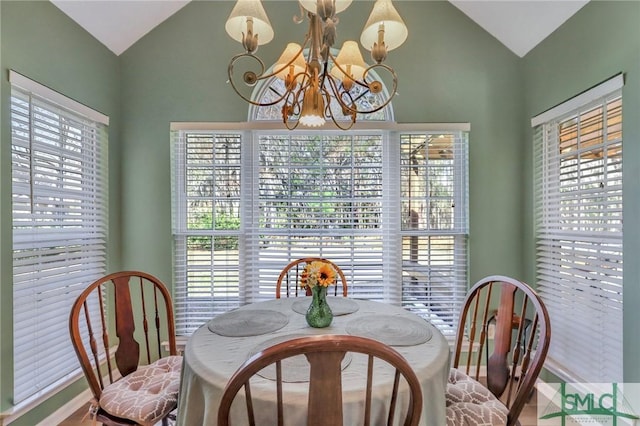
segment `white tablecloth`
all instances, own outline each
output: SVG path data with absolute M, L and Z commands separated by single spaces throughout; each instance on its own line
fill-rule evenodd
M 347 325 L 351 322 L 350 329 L 353 334 L 353 321 L 364 320 L 373 316 L 393 316 L 408 321 L 418 322 L 428 329 L 429 340 L 421 344 L 406 346 L 394 346 L 407 360 L 416 373 L 422 385 L 423 397 L 423 408 L 420 425 L 441 426 L 446 424 L 445 409 L 445 391 L 449 370 L 450 351 L 448 343 L 437 329 L 419 317 L 399 307 L 376 302 L 352 299 L 359 305 L 356 312 L 334 317 L 332 324 L 327 328 L 317 329 L 307 326 L 304 316 L 294 311 L 291 305 L 300 298 L 284 298 L 243 306 L 238 310 L 273 310 L 288 316 L 287 324 L 276 331 L 255 336 L 229 337 L 212 332 L 206 323 L 189 338 L 185 349 L 178 409 L 178 425 L 189 426 L 204 425 L 215 426 L 217 422 L 217 411 L 224 387 L 231 376 L 252 353 L 266 342 L 304 335 L 331 334 L 347 334 Z M 362 366 L 366 365 L 366 357 L 354 353 L 343 372 L 344 425 L 362 424 L 364 406 L 362 396 L 364 387 Z M 285 383 L 285 425 L 300 426 L 306 424 L 305 417 L 308 383 Z M 252 394 L 257 403 L 257 425 L 275 425 L 275 393 L 272 393 L 273 381 L 260 377 L 256 383 L 252 382 Z M 383 394 L 388 392 L 387 385 L 393 373 L 386 374 L 386 369 L 375 370 L 375 387 L 385 388 Z M 234 404 L 232 415 L 237 425 L 246 425 L 246 409 L 240 404 Z M 372 425 L 386 423 L 385 407 L 380 403 L 373 413 Z M 260 380 L 270 389 L 261 389 Z M 381 329 L 380 340 L 384 341 L 384 330 Z

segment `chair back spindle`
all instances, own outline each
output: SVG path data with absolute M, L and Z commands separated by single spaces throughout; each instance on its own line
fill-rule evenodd
M 530 396 L 547 354 L 551 334 L 551 330 L 548 312 L 538 294 L 525 283 L 506 276 L 491 276 L 478 281 L 468 293 L 462 308 L 457 334 L 453 366 L 479 381 L 484 380 L 480 375 L 481 371 L 486 370 L 486 386 L 489 391 L 504 403 L 508 409 L 508 426 L 515 425 L 522 409 Z
M 492 371 L 487 376 L 487 387 L 496 395 L 502 395 L 507 385 L 509 378 L 509 370 L 507 356 L 511 350 L 512 332 L 512 323 L 511 319 L 514 312 L 514 299 L 516 287 L 505 283 L 501 290 L 500 301 L 497 311 L 496 317 L 494 344 L 494 349 L 487 362 L 487 371 Z M 504 322 L 502 318 L 508 318 Z
M 394 368 L 394 378 L 389 397 L 387 424 L 417 425 L 422 411 L 422 394 L 420 382 L 406 360 L 394 349 L 376 340 L 350 335 L 318 335 L 297 338 L 274 345 L 254 355 L 245 362 L 230 379 L 224 391 L 218 411 L 218 426 L 226 426 L 230 424 L 229 414 L 233 403 L 240 389 L 244 388 L 249 426 L 254 424 L 254 406 L 250 384 L 252 377 L 266 367 L 275 364 L 276 368 L 276 404 L 277 424 L 282 426 L 286 414 L 283 401 L 283 382 L 281 361 L 303 354 L 309 365 L 309 386 L 307 406 L 307 426 L 343 425 L 342 362 L 348 352 L 365 354 L 368 356 L 366 386 L 363 390 L 365 398 L 363 425 L 371 425 L 372 397 L 374 382 L 374 361 L 385 362 Z M 406 399 L 406 407 L 398 407 L 399 395 L 402 382 L 406 383 L 409 394 Z M 404 419 L 398 419 L 402 413 L 406 413 Z
M 95 281 L 80 294 L 72 307 L 69 320 L 70 337 L 95 401 L 99 401 L 103 390 L 123 377 L 137 371 L 141 365 L 147 365 L 168 355 L 177 355 L 173 309 L 170 295 L 164 284 L 152 275 L 137 271 L 124 271 L 110 274 Z M 113 417 L 98 411 L 98 422 L 103 414 L 104 424 L 134 424 L 129 421 Z M 162 346 L 164 341 L 168 342 L 168 350 L 163 350 Z
M 139 345 L 134 336 L 135 328 L 130 291 L 128 283 L 128 277 L 122 277 L 114 278 L 114 303 L 116 311 L 115 321 L 116 327 L 116 335 L 119 339 L 119 343 L 115 354 L 116 364 L 120 372 L 123 376 L 129 374 L 137 369 L 140 354 Z M 142 321 L 146 319 L 143 316 Z
M 306 265 L 314 261 L 319 261 L 327 263 L 331 265 L 338 275 L 336 284 L 333 288 L 333 295 L 337 296 L 339 287 L 341 286 L 342 292 L 342 296 L 347 297 L 347 281 L 343 271 L 333 261 L 320 257 L 308 257 L 294 260 L 285 266 L 279 275 L 276 284 L 276 298 L 280 298 L 283 292 L 285 297 L 298 297 L 300 292 L 307 296 L 311 296 L 311 289 L 307 288 L 303 291 L 300 285 L 301 275 Z

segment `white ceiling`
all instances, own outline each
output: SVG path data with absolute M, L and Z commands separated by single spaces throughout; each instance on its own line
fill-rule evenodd
M 589 1 L 586 0 L 448 0 L 455 6 L 521 58 L 556 29 Z M 187 4 L 191 0 L 50 0 L 54 4 L 118 56 L 152 29 Z
M 151 30 L 189 3 L 189 0 L 50 0 L 56 6 L 118 56 Z
M 481 0 L 448 0 L 455 6 L 521 58 L 560 26 L 588 2 L 588 0 L 511 0 L 507 1 Z

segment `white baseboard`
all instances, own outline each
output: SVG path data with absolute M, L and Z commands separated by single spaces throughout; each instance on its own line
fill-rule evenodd
M 35 426 L 50 426 L 59 424 L 68 418 L 72 414 L 87 404 L 87 402 L 91 400 L 92 396 L 91 390 L 87 389 L 79 394 Z
M 49 426 L 58 424 L 65 420 L 83 406 L 93 399 L 93 395 L 90 389 L 88 388 L 75 397 L 35 426 Z M 117 369 L 113 374 L 114 381 L 118 380 L 121 376 Z M 103 376 L 103 380 L 106 384 L 109 381 L 108 376 Z M 115 349 L 110 352 L 115 354 Z
M 0 413 L 0 426 L 9 425 L 22 416 L 34 409 L 54 395 L 60 392 L 76 381 L 83 377 L 82 372 L 79 367 L 76 371 L 72 372 L 55 383 L 41 390 L 37 393 L 26 399 L 18 404 L 13 406 L 4 412 Z
M 18 418 L 24 415 L 69 385 L 84 377 L 84 376 L 79 366 L 78 369 L 64 378 L 25 401 L 18 406 L 15 406 L 5 412 L 0 412 L 0 426 L 9 425 Z M 93 398 L 91 391 L 87 388 L 35 426 L 49 426 L 58 424 L 67 418 L 76 411 Z M 113 359 L 117 346 L 110 347 L 109 353 Z M 120 376 L 119 371 L 116 370 L 113 377 L 116 381 Z M 108 377 L 106 374 L 103 378 L 104 381 L 109 381 Z M 104 362 L 103 357 L 100 362 Z
M 553 387 L 545 382 L 539 379 L 538 379 L 535 386 L 538 392 L 542 394 L 548 400 L 552 400 L 552 399 L 555 395 L 557 393 L 557 389 Z
M 91 390 L 87 389 L 68 402 L 35 426 L 49 426 L 58 424 L 67 419 L 70 415 L 78 410 L 92 398 Z M 20 417 L 25 414 L 26 410 L 11 410 L 4 413 L 0 414 L 0 426 L 10 425 L 13 422 Z

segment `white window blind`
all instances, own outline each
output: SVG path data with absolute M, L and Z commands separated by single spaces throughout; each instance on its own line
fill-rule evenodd
M 350 296 L 401 304 L 432 320 L 446 332 L 450 332 L 466 290 L 467 186 L 467 133 L 463 131 L 408 133 L 375 131 L 323 132 L 293 132 L 190 130 L 182 128 L 175 131 L 173 138 L 173 182 L 176 289 L 174 300 L 178 333 L 188 334 L 212 317 L 242 304 L 274 298 L 277 275 L 289 261 L 300 257 L 323 256 L 335 261 L 346 275 Z M 419 141 L 438 144 L 438 157 L 408 156 L 407 150 L 418 149 Z M 425 215 L 418 225 L 407 228 L 406 214 L 410 205 Z M 418 166 L 420 179 L 406 180 L 413 164 Z M 418 236 L 417 258 L 413 256 L 409 243 Z
M 11 73 L 11 114 L 13 247 L 14 367 L 14 404 L 46 391 L 80 368 L 69 340 L 68 319 L 71 306 L 77 295 L 90 283 L 105 273 L 107 233 L 107 118 L 96 112 L 101 122 L 73 110 L 74 105 L 84 112 L 87 108 L 19 75 Z M 41 97 L 53 93 L 53 99 Z
M 402 280 L 403 306 L 428 318 L 450 338 L 454 338 L 461 304 L 466 294 L 468 280 L 467 269 L 468 203 L 467 153 L 468 149 L 467 134 L 462 132 L 424 133 L 402 133 L 400 137 L 401 156 L 400 179 L 401 183 L 402 251 L 403 276 Z
M 585 102 L 567 112 L 548 119 L 534 128 L 535 164 L 536 225 L 537 258 L 536 263 L 538 289 L 550 313 L 553 333 L 547 366 L 564 379 L 576 382 L 606 383 L 622 381 L 622 310 L 623 306 L 622 185 L 622 100 L 620 90 L 613 90 L 595 99 L 584 97 Z
M 253 288 L 252 300 L 275 297 L 275 286 L 277 278 L 284 265 L 296 258 L 319 256 L 331 259 L 342 269 L 347 279 L 349 296 L 378 300 L 399 300 L 399 290 L 384 283 L 396 282 L 399 270 L 391 260 L 394 255 L 385 244 L 382 231 L 388 226 L 383 221 L 390 207 L 383 197 L 383 137 L 381 133 L 359 134 L 353 132 L 332 134 L 326 133 L 290 133 L 258 136 L 259 161 L 257 174 L 258 186 L 256 218 L 250 236 L 250 245 L 259 247 L 252 259 L 252 263 L 257 265 L 257 286 Z
M 173 185 L 173 221 L 175 276 L 174 300 L 177 334 L 189 334 L 213 316 L 240 306 L 241 261 L 240 247 L 243 242 L 240 226 L 241 191 L 242 159 L 244 152 L 242 133 L 188 132 L 174 132 L 172 145 Z

